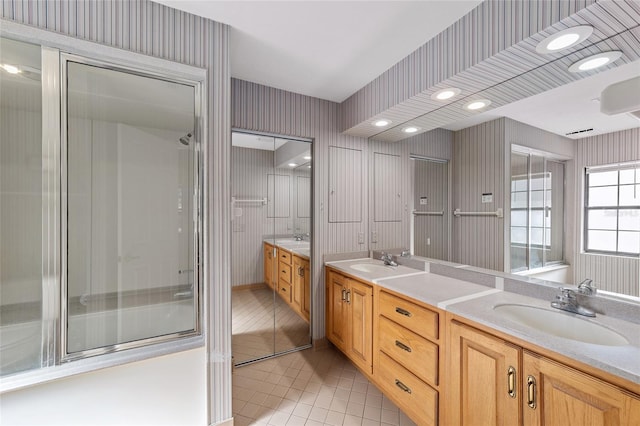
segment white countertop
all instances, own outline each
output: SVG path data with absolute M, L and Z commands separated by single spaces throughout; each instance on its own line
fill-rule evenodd
M 264 239 L 263 241 L 267 243 L 271 244 L 284 249 L 305 258 L 310 259 L 310 241 L 297 241 L 293 238 L 279 238 L 274 240 L 272 239 Z
M 381 261 L 368 258 L 325 263 L 334 268 L 427 304 L 453 313 L 457 315 L 531 343 L 537 346 L 577 360 L 640 385 L 640 325 L 598 313 L 596 318 L 578 317 L 583 320 L 595 323 L 613 330 L 624 336 L 629 341 L 629 345 L 619 346 L 604 346 L 558 337 L 508 319 L 494 310 L 495 306 L 503 304 L 517 304 L 542 308 L 556 313 L 555 309 L 550 307 L 550 301 L 538 299 L 440 275 L 417 270 L 405 266 L 391 267 L 388 272 L 379 268 L 380 273 L 356 271 L 352 266 L 366 263 L 382 265 Z M 574 314 L 556 311 L 564 315 L 577 316 Z

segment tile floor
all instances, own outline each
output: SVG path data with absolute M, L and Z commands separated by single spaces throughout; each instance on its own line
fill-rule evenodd
M 232 345 L 235 363 L 255 359 L 267 355 L 288 350 L 305 345 L 310 343 L 310 329 L 309 324 L 290 308 L 284 301 L 265 285 L 264 287 L 237 291 L 232 291 Z
M 236 369 L 233 375 L 233 412 L 236 425 L 325 425 L 383 425 L 406 426 L 415 424 L 361 374 L 340 352 L 332 348 L 316 351 L 310 349 L 241 367 Z

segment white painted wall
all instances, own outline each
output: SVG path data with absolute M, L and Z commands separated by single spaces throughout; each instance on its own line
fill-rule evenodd
M 3 426 L 24 425 L 161 425 L 207 425 L 206 351 L 204 347 L 74 376 L 0 395 L 0 422 Z

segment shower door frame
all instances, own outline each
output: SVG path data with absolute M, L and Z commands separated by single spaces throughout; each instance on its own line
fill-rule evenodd
M 43 231 L 42 252 L 44 257 L 42 268 L 42 317 L 41 362 L 40 367 L 4 377 L 0 381 L 0 392 L 15 390 L 61 378 L 201 347 L 206 346 L 209 318 L 207 300 L 210 294 L 203 280 L 210 274 L 208 262 L 210 256 L 207 232 L 209 176 L 207 112 L 207 69 L 128 51 L 9 21 L 1 20 L 0 37 L 37 45 L 41 48 L 42 120 L 42 227 Z M 194 231 L 194 262 L 199 268 L 194 278 L 198 283 L 198 331 L 189 336 L 162 342 L 153 342 L 124 351 L 114 351 L 82 359 L 64 358 L 62 341 L 62 300 L 64 266 L 63 225 L 66 212 L 62 182 L 63 148 L 61 110 L 61 55 L 76 56 L 126 69 L 140 72 L 146 76 L 185 82 L 195 85 L 196 114 L 194 127 L 196 138 L 194 170 L 197 174 L 194 195 L 198 218 Z

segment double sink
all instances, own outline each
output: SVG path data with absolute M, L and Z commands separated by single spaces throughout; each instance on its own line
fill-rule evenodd
M 561 338 L 586 343 L 607 346 L 624 346 L 630 343 L 625 337 L 613 330 L 595 322 L 570 313 L 528 305 L 507 303 L 493 305 L 493 311 L 502 319 Z M 382 261 L 372 259 L 350 264 L 346 267 L 369 279 L 379 279 L 421 272 L 402 266 L 393 267 L 385 265 Z

